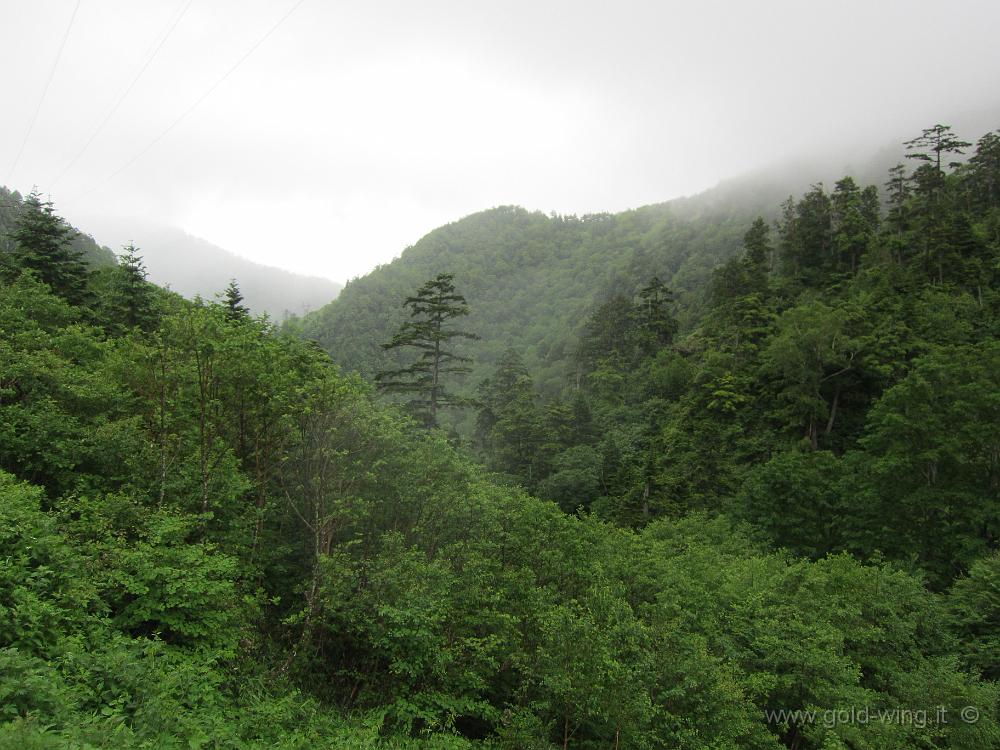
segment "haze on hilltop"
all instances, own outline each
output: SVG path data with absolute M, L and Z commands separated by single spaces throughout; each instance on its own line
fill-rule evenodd
M 343 285 L 326 278 L 292 272 L 270 264 L 255 262 L 177 228 L 146 221 L 104 217 L 91 217 L 85 229 L 107 247 L 120 248 L 129 243 L 139 246 L 150 281 L 192 299 L 197 296 L 210 301 L 224 290 L 231 279 L 236 279 L 245 303 L 254 314 L 268 314 L 272 320 L 280 322 L 291 315 L 302 315 L 319 308 L 336 298 Z
M 0 65 L 19 74 L 5 78 L 5 116 L 0 123 L 0 182 L 25 193 L 37 184 L 78 227 L 107 217 L 171 224 L 257 262 L 344 281 L 387 261 L 434 227 L 487 207 L 510 204 L 563 213 L 617 211 L 707 189 L 721 180 L 792 158 L 866 159 L 874 149 L 943 119 L 965 136 L 978 136 L 999 102 L 994 101 L 1000 58 L 993 52 L 1000 5 L 982 0 L 956 0 L 940 23 L 940 3 L 848 1 L 832 6 L 789 0 L 754 2 L 570 2 L 479 4 L 444 2 L 283 2 L 144 3 L 43 0 L 10 7 L 0 32 Z

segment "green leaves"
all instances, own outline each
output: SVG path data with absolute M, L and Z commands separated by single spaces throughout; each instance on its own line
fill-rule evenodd
M 1000 553 L 994 553 L 973 563 L 968 574 L 955 582 L 950 592 L 948 603 L 956 633 L 961 640 L 963 660 L 972 669 L 987 679 L 995 681 L 1000 674 Z
M 868 506 L 874 514 L 892 511 L 897 519 L 894 533 L 871 543 L 896 556 L 915 554 L 938 581 L 951 579 L 989 549 L 1000 531 L 996 510 L 998 481 L 996 424 L 1000 422 L 1000 384 L 996 378 L 1000 368 L 1000 350 L 994 342 L 976 346 L 943 348 L 920 359 L 904 380 L 886 392 L 869 414 L 867 434 L 861 442 L 869 458 L 866 467 L 868 480 L 879 501 Z
M 42 656 L 52 656 L 56 651 L 62 634 L 68 629 L 80 625 L 93 601 L 93 592 L 85 578 L 80 578 L 84 562 L 69 546 L 50 516 L 42 510 L 44 495 L 40 488 L 19 482 L 9 474 L 0 471 L 0 648 L 13 647 Z
M 651 646 L 646 630 L 636 618 L 627 603 L 606 583 L 598 581 L 581 597 L 542 611 L 539 616 L 539 644 L 533 669 L 543 699 L 546 712 L 554 721 L 557 734 L 561 733 L 564 745 L 582 734 L 609 742 L 619 741 L 641 747 L 647 745 L 646 732 L 654 710 L 648 693 L 635 688 L 647 681 Z
M 799 423 L 804 438 L 813 450 L 819 446 L 821 434 L 829 435 L 836 426 L 836 411 L 843 386 L 851 376 L 859 347 L 848 331 L 848 313 L 842 308 L 833 308 L 818 300 L 810 300 L 784 312 L 777 322 L 776 331 L 761 354 L 763 372 L 775 378 L 778 386 L 777 397 L 780 418 L 787 424 Z
M 148 520 L 135 543 L 109 546 L 104 556 L 105 562 L 110 568 L 108 578 L 103 583 L 112 621 L 117 627 L 135 636 L 156 636 L 174 644 L 212 649 L 219 654 L 233 654 L 239 634 L 241 604 L 236 593 L 237 560 L 220 552 L 213 545 L 192 540 L 198 526 L 196 520 L 161 513 Z
M 843 461 L 827 451 L 806 451 L 793 449 L 773 456 L 770 461 L 750 470 L 732 504 L 731 511 L 736 517 L 747 520 L 766 533 L 776 547 L 784 547 L 798 555 L 819 558 L 829 553 L 851 547 L 858 532 L 854 519 L 861 508 L 855 497 L 856 491 Z

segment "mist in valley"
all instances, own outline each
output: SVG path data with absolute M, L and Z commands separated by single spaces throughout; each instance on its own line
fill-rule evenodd
M 511 3 L 493 7 L 448 3 L 234 3 L 82 3 L 46 0 L 11 7 L 0 35 L 0 55 L 11 76 L 0 138 L 6 147 L 0 183 L 25 193 L 37 185 L 78 226 L 135 221 L 174 227 L 258 263 L 344 282 L 390 260 L 436 226 L 493 206 L 512 204 L 563 215 L 619 211 L 704 191 L 721 181 L 795 162 L 796 188 L 851 165 L 864 168 L 874 153 L 943 120 L 970 141 L 997 125 L 996 81 L 1000 65 L 992 50 L 998 11 L 994 3 L 969 1 L 950 6 L 945 26 L 934 3 L 843 3 L 832 9 L 789 0 L 759 4 L 630 2 L 613 8 L 594 3 Z M 122 238 L 113 231 L 97 242 L 114 245 Z
M 0 749 L 178 748 L 454 750 L 818 750 L 1000 747 L 1000 116 L 997 2 L 566 2 L 427 2 L 0 0 L 5 112 L 0 119 Z

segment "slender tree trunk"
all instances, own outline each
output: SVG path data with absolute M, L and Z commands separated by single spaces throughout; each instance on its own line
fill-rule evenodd
M 239 457 L 241 462 L 246 460 L 247 456 L 247 441 L 246 436 L 247 428 L 246 405 L 246 400 L 242 384 L 238 390 L 239 395 L 238 398 L 238 443 Z
M 839 382 L 836 387 L 830 412 L 830 416 L 825 429 L 825 435 L 828 436 L 830 435 L 834 426 L 838 406 L 840 390 Z
M 254 442 L 254 475 L 257 488 L 257 496 L 255 504 L 256 513 L 250 558 L 251 563 L 255 559 L 259 547 L 263 526 L 263 509 L 266 502 L 261 457 L 260 436 L 256 435 Z
M 439 379 L 441 359 L 440 334 L 443 323 L 443 321 L 439 313 L 433 317 L 434 344 L 432 370 L 432 377 L 429 407 L 432 425 L 437 425 L 437 420 Z
M 160 463 L 159 506 L 163 506 L 165 499 L 165 490 L 168 461 L 167 454 L 166 415 L 166 352 L 161 349 L 160 357 L 159 419 Z
M 196 348 L 195 355 L 198 379 L 199 393 L 199 467 L 201 478 L 201 492 L 202 498 L 201 507 L 202 513 L 206 513 L 208 509 L 208 456 L 207 433 L 207 411 L 208 407 L 207 400 L 208 396 L 206 378 L 206 364 L 203 360 L 200 350 Z

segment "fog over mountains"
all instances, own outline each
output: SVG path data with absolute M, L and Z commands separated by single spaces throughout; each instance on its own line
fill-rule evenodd
M 146 222 L 117 219 L 89 218 L 80 229 L 93 235 L 97 241 L 118 253 L 124 244 L 134 243 L 144 258 L 151 281 L 190 298 L 198 295 L 209 300 L 225 288 L 230 279 L 236 279 L 245 297 L 245 302 L 255 314 L 267 313 L 273 320 L 280 321 L 290 314 L 303 315 L 334 300 L 343 286 L 326 278 L 297 274 L 287 270 L 254 262 L 175 227 L 161 226 Z

